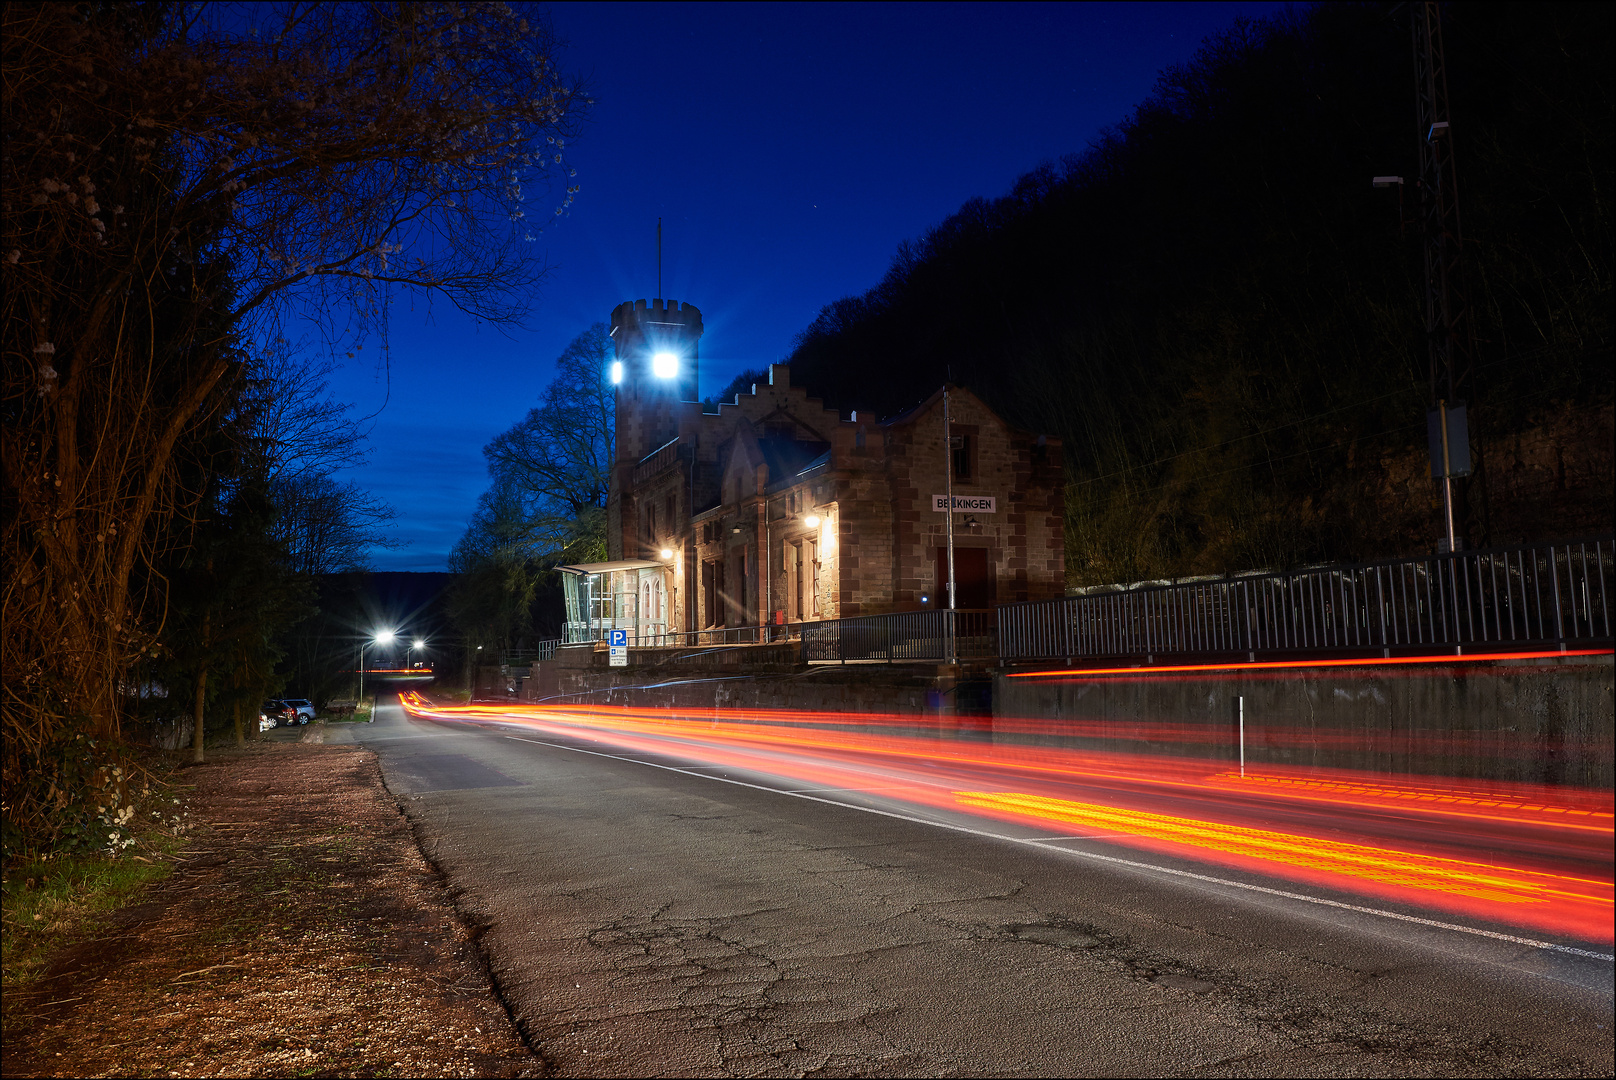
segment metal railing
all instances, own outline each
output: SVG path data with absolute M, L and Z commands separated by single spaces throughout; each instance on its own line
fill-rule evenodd
M 1511 646 L 1565 647 L 1612 640 L 1613 540 L 1604 537 L 1561 544 L 1532 545 L 1143 588 L 1006 605 L 999 609 L 999 656 L 1003 661 L 1236 653 L 1274 653 L 1465 648 Z
M 557 647 L 565 642 L 561 639 L 546 639 L 535 642 L 530 649 L 508 652 L 499 654 L 499 662 L 502 667 L 525 667 L 534 662 L 554 659 Z
M 676 632 L 672 631 L 637 633 L 630 631 L 628 640 L 631 647 L 661 647 L 710 646 L 771 643 L 797 639 L 802 624 L 792 623 L 713 628 L 695 631 Z M 590 626 L 576 633 L 570 643 L 605 642 L 606 630 Z
M 803 660 L 810 662 L 842 662 L 877 661 L 886 663 L 991 658 L 997 654 L 997 614 L 991 610 L 933 610 L 864 616 L 802 624 Z

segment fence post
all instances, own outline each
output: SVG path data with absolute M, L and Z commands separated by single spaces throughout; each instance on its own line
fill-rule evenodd
M 1384 593 L 1383 567 L 1376 566 L 1375 570 L 1376 590 L 1376 596 L 1379 618 L 1379 628 L 1383 657 L 1389 657 L 1390 653 L 1386 627 L 1386 607 Z
M 1558 566 L 1554 545 L 1549 545 L 1548 552 L 1550 577 L 1553 584 L 1553 602 L 1556 630 L 1556 637 L 1561 647 L 1561 652 L 1566 650 L 1566 639 L 1558 577 Z

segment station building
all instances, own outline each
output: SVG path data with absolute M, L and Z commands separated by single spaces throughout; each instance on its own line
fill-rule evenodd
M 788 365 L 770 365 L 767 381 L 706 413 L 697 396 L 702 316 L 693 305 L 655 299 L 625 302 L 612 311 L 617 444 L 608 504 L 608 562 L 566 567 L 567 641 L 601 639 L 609 629 L 626 629 L 633 643 L 679 642 L 670 635 L 947 607 L 946 494 L 952 481 L 957 609 L 1063 595 L 1063 473 L 1059 440 L 1012 429 L 970 391 L 959 387 L 917 388 L 918 405 L 885 421 L 855 410 L 844 416 L 792 384 Z M 943 432 L 945 391 L 951 431 Z

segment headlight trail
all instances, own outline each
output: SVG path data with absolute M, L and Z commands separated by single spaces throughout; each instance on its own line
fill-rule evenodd
M 412 716 L 450 722 L 495 722 L 639 752 L 778 776 L 798 784 L 793 790 L 827 790 L 1007 821 L 1073 838 L 1135 847 L 1309 883 L 1604 942 L 1612 941 L 1612 795 L 1606 791 L 1440 777 L 1262 766 L 1240 776 L 1225 760 L 1084 750 L 946 737 L 933 718 L 884 714 L 830 714 L 793 710 L 694 710 L 552 705 L 438 706 L 411 691 L 401 697 Z

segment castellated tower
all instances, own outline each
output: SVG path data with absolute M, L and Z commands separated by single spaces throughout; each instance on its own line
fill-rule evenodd
M 618 380 L 616 386 L 617 462 L 637 462 L 678 434 L 679 402 L 698 402 L 699 341 L 703 333 L 702 313 L 693 305 L 659 299 L 627 301 L 612 309 L 610 333 L 614 341 Z
M 703 332 L 702 316 L 696 306 L 658 299 L 623 302 L 612 310 L 610 331 L 616 349 L 612 375 L 615 385 L 616 454 L 608 506 L 608 558 L 645 558 L 651 551 L 647 537 L 641 535 L 635 477 L 642 460 L 681 434 L 681 427 L 699 421 L 701 406 L 698 399 L 699 341 Z

